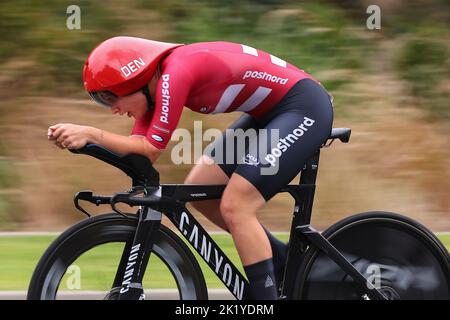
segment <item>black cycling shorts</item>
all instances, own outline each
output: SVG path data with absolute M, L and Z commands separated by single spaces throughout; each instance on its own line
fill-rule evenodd
M 261 118 L 256 118 L 246 114 L 237 119 L 223 134 L 206 148 L 204 154 L 212 158 L 230 178 L 234 172 L 243 177 L 256 187 L 267 201 L 293 180 L 302 169 L 308 159 L 327 139 L 331 133 L 333 120 L 333 109 L 330 96 L 321 85 L 311 79 L 303 79 L 296 83 L 276 106 Z

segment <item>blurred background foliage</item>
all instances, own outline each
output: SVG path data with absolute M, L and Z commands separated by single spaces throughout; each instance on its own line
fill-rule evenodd
M 310 1 L 278 0 L 151 0 L 121 1 L 1 0 L 0 5 L 0 61 L 2 68 L 0 75 L 0 143 L 0 229 L 56 228 L 70 220 L 78 219 L 70 205 L 70 194 L 79 189 L 91 172 L 109 175 L 117 172 L 95 166 L 90 170 L 91 161 L 56 152 L 45 140 L 46 128 L 56 122 L 71 122 L 95 125 L 103 124 L 112 131 L 127 134 L 131 124 L 122 120 L 113 120 L 91 104 L 83 90 L 81 75 L 84 59 L 94 46 L 108 37 L 119 35 L 139 36 L 162 41 L 187 43 L 220 40 L 244 43 L 272 53 L 316 76 L 335 97 L 335 124 L 353 127 L 363 133 L 360 137 L 356 131 L 354 149 L 346 146 L 330 155 L 348 167 L 360 166 L 360 172 L 336 170 L 331 161 L 323 166 L 336 172 L 335 180 L 324 180 L 323 203 L 319 207 L 318 224 L 324 225 L 349 212 L 344 210 L 367 208 L 380 204 L 390 203 L 393 209 L 409 211 L 413 215 L 445 223 L 437 223 L 434 227 L 449 228 L 448 141 L 448 131 L 450 120 L 450 33 L 450 2 L 445 0 L 398 0 L 368 1 L 332 0 Z M 170 159 L 167 155 L 158 167 L 167 180 L 181 182 L 190 166 L 184 166 L 170 170 Z M 381 30 L 367 30 L 366 25 L 366 7 L 377 3 L 381 9 Z M 66 25 L 66 8 L 74 3 L 81 8 L 81 30 L 67 30 Z M 363 199 L 343 200 L 344 195 L 333 191 L 332 184 L 342 183 L 344 177 L 348 184 L 342 188 L 358 188 Z M 207 125 L 217 127 L 217 122 L 186 111 L 180 126 L 191 128 L 193 119 L 203 119 Z M 96 181 L 98 186 L 112 192 L 111 182 Z M 223 128 L 235 117 L 224 115 Z M 270 223 L 275 221 L 268 212 L 264 217 Z M 391 203 L 382 197 L 392 192 Z M 367 180 L 364 186 L 354 182 L 362 179 Z M 275 225 L 279 229 L 288 230 L 286 225 Z M 68 218 L 61 212 L 70 210 Z M 401 180 L 409 177 L 415 181 Z M 395 190 L 394 184 L 402 185 Z

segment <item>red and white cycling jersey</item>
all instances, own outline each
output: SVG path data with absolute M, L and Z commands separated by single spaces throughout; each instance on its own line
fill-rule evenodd
M 164 149 L 177 126 L 184 106 L 196 112 L 205 113 L 221 113 L 237 111 L 245 112 L 259 118 L 277 104 L 295 83 L 302 79 L 307 78 L 313 79 L 310 75 L 281 59 L 263 51 L 241 44 L 226 42 L 202 42 L 178 47 L 161 64 L 161 77 L 157 83 L 154 111 L 137 120 L 132 131 L 132 135 L 144 135 L 157 149 Z

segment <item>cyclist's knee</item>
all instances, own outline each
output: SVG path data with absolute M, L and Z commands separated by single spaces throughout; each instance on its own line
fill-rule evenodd
M 243 213 L 239 209 L 239 205 L 232 197 L 228 197 L 224 195 L 221 200 L 220 205 L 220 212 L 225 223 L 229 230 L 233 230 L 235 226 L 239 224 L 241 217 L 239 213 Z
M 264 199 L 260 196 L 258 192 L 249 187 L 244 183 L 232 183 L 238 181 L 234 181 L 229 184 L 225 190 L 220 203 L 220 211 L 223 219 L 229 229 L 232 230 L 235 226 L 240 225 L 249 219 L 255 218 L 257 210 L 264 204 Z
M 256 217 L 256 208 L 250 206 L 245 204 L 231 195 L 232 196 L 226 197 L 228 196 L 223 197 L 220 203 L 220 210 L 223 220 L 230 231 L 234 230 L 237 227 L 244 225 L 248 219 L 252 219 Z

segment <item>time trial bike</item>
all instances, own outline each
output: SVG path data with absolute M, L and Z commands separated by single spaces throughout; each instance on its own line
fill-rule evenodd
M 236 299 L 246 299 L 248 281 L 186 207 L 188 202 L 220 198 L 226 185 L 159 184 L 159 174 L 146 157 L 134 154 L 124 155 L 116 154 L 99 145 L 91 144 L 72 152 L 92 156 L 120 169 L 132 179 L 131 190 L 110 195 L 94 195 L 92 191 L 79 191 L 74 198 L 75 207 L 89 216 L 59 235 L 42 256 L 35 269 L 29 286 L 28 299 L 57 299 L 71 280 L 75 286 L 73 267 L 83 259 L 95 261 L 78 271 L 87 275 L 93 267 L 98 271 L 89 280 L 106 284 L 100 296 L 107 299 L 140 299 L 156 297 L 152 290 L 155 286 L 174 287 L 177 299 L 209 299 L 204 275 L 193 252 L 201 257 Z M 295 202 L 289 238 L 287 258 L 282 278 L 279 282 L 279 299 L 450 299 L 450 264 L 449 253 L 435 235 L 424 226 L 405 216 L 388 212 L 366 212 L 350 216 L 336 223 L 321 233 L 310 225 L 321 147 L 309 159 L 301 171 L 299 184 L 290 184 L 279 191 L 291 194 Z M 110 205 L 114 213 L 91 216 L 79 202 L 85 201 L 98 205 Z M 345 128 L 334 128 L 323 147 L 329 147 L 336 138 L 345 143 L 349 141 L 352 130 Z M 122 203 L 139 208 L 136 213 L 126 213 L 117 206 Z M 178 230 L 179 235 L 160 222 L 164 214 Z M 112 262 L 104 263 L 104 256 L 113 256 Z M 86 290 L 99 288 L 80 285 Z

